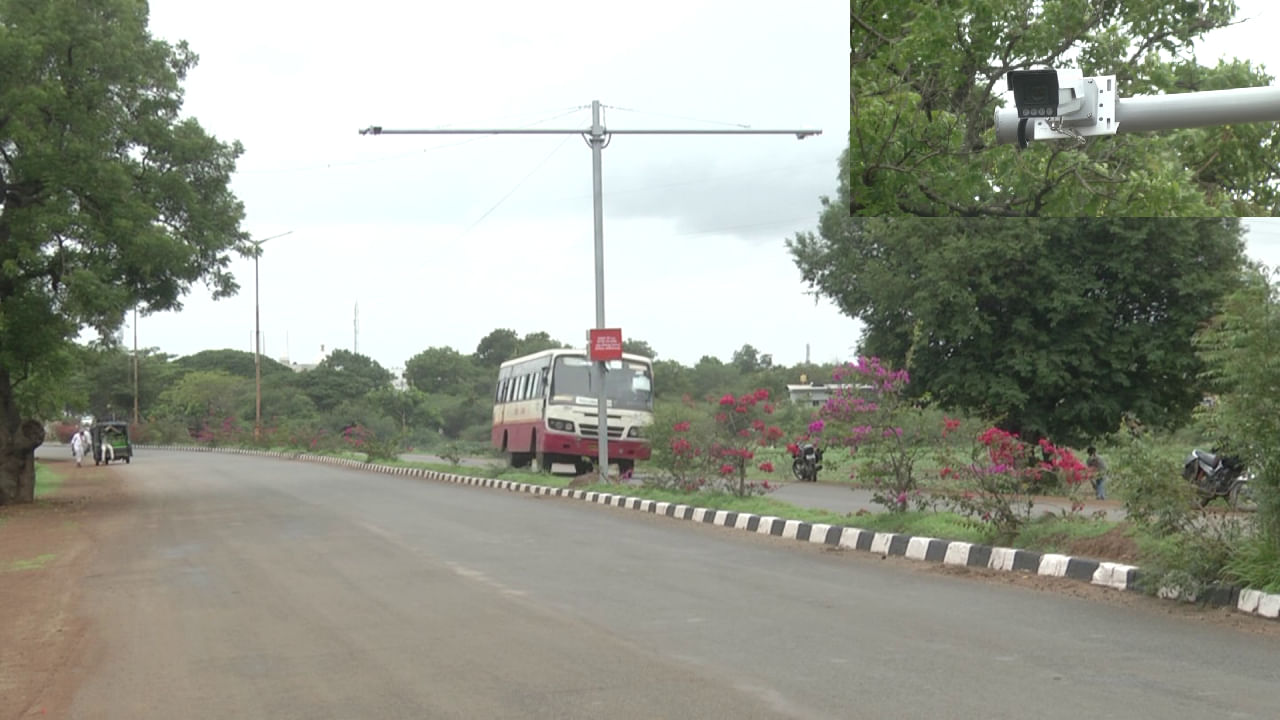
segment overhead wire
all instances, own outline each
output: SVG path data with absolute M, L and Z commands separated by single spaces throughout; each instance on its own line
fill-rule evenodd
M 702 119 L 685 116 L 651 112 L 609 105 L 604 107 L 608 107 L 626 112 L 675 119 L 686 120 L 711 124 L 716 124 L 747 129 L 751 129 L 750 125 L 741 123 Z
M 462 232 L 459 238 L 464 237 L 499 207 L 509 198 L 528 180 L 542 168 L 564 145 L 573 135 L 565 135 L 565 137 L 542 160 L 509 191 L 495 204 Z

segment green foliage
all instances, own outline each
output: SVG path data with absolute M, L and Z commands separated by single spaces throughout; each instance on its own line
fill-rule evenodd
M 321 412 L 331 411 L 346 400 L 363 397 L 373 391 L 390 386 L 392 374 L 371 358 L 344 350 L 335 350 L 315 368 L 302 374 L 298 381 L 301 388 Z
M 33 500 L 33 452 L 42 439 L 38 422 L 23 417 L 75 399 L 55 397 L 72 368 L 70 347 L 85 328 L 107 337 L 121 326 L 126 311 L 137 307 L 142 314 L 180 308 L 182 295 L 203 279 L 218 299 L 238 289 L 227 268 L 231 251 L 246 252 L 248 236 L 239 229 L 244 209 L 227 187 L 242 147 L 223 143 L 206 134 L 195 119 L 181 117 L 181 83 L 197 59 L 184 42 L 173 46 L 147 33 L 147 5 L 129 0 L 26 2 L 3 0 L 0 9 L 0 189 L 0 437 L 0 502 Z
M 1213 405 L 1201 412 L 1206 424 L 1211 427 L 1224 450 L 1240 455 L 1252 472 L 1259 502 L 1258 518 L 1266 538 L 1280 547 L 1280 392 L 1280 360 L 1280 289 L 1261 268 L 1252 268 L 1245 273 L 1243 285 L 1228 297 L 1222 312 L 1195 340 L 1206 366 L 1206 376 L 1217 396 Z
M 36 497 L 46 496 L 55 492 L 61 485 L 64 479 L 64 475 L 52 469 L 47 465 L 43 463 L 37 463 L 35 476 L 35 489 L 34 493 Z
M 1232 556 L 1227 560 L 1224 570 L 1224 577 L 1244 587 L 1255 589 L 1270 593 L 1280 592 L 1280 547 L 1268 537 L 1254 535 L 1245 537 L 1238 543 Z
M 253 417 L 254 388 L 252 380 L 236 377 L 222 371 L 194 371 L 183 376 L 160 395 L 158 415 L 174 419 L 193 429 L 199 427 L 202 422 L 211 417 L 219 421 L 227 417 Z
M 1245 523 L 1238 518 L 1208 514 L 1202 514 L 1197 524 L 1183 532 L 1162 535 L 1146 532 L 1136 535 L 1142 560 L 1138 587 L 1149 593 L 1157 593 L 1164 589 L 1173 590 L 1179 597 L 1196 598 L 1212 585 L 1224 581 L 1234 552 L 1242 545 Z
M 1123 430 L 1113 436 L 1109 472 L 1115 494 L 1123 501 L 1128 520 L 1156 536 L 1165 536 L 1193 528 L 1196 495 L 1194 487 L 1181 477 L 1181 468 L 1160 456 L 1148 432 L 1133 433 Z
M 945 408 L 996 419 L 998 426 L 1031 439 L 1047 435 L 1075 445 L 1112 431 L 1127 411 L 1153 427 L 1182 423 L 1201 398 L 1196 376 L 1204 368 L 1189 342 L 1198 327 L 1216 313 L 1223 297 L 1235 285 L 1243 259 L 1243 244 L 1237 219 L 1077 219 L 1067 223 L 1033 219 L 887 219 L 855 219 L 832 235 L 824 225 L 821 237 L 800 233 L 788 245 L 807 282 L 867 325 L 860 351 L 902 367 L 910 354 L 914 396 L 929 395 Z
M 429 395 L 447 394 L 456 395 L 477 389 L 481 386 L 487 387 L 497 377 L 496 373 L 480 367 L 470 358 L 449 347 L 432 347 L 421 352 L 406 361 L 405 378 L 410 387 Z
M 243 378 L 254 379 L 256 375 L 254 353 L 231 349 L 207 350 L 179 358 L 173 362 L 174 366 L 186 372 L 195 371 L 221 371 Z M 259 355 L 260 369 L 262 378 L 292 378 L 295 372 L 287 366 L 264 355 Z
M 642 340 L 631 338 L 624 338 L 623 345 L 623 352 L 625 353 L 638 355 L 652 359 L 656 358 L 657 354 L 647 342 Z
M 1091 3 L 1078 0 L 957 0 L 946 3 L 917 3 L 894 0 L 853 0 L 851 7 L 851 117 L 849 150 L 842 161 L 839 207 L 828 207 L 829 214 L 871 216 L 1060 216 L 1064 217 L 1270 215 L 1280 210 L 1280 125 L 1260 123 L 1092 138 L 1080 149 L 1071 142 L 1035 142 L 1026 150 L 996 145 L 992 117 L 1003 102 L 996 87 L 1007 71 L 1039 65 L 1082 69 L 1086 75 L 1116 75 L 1121 97 L 1269 85 L 1272 77 L 1247 62 L 1233 60 L 1208 67 L 1196 63 L 1193 42 L 1207 31 L 1230 24 L 1237 8 L 1231 0 L 1171 5 L 1161 0 Z

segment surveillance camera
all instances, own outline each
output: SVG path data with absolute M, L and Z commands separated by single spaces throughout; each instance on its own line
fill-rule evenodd
M 1046 117 L 1056 117 L 1058 113 L 1059 91 L 1058 72 L 1051 69 L 1036 69 L 1034 70 L 1015 70 L 1008 72 L 1006 78 L 1009 88 L 1013 91 L 1019 118 Z
M 1011 70 L 1006 77 L 1009 88 L 1013 93 L 1016 109 L 998 108 L 995 113 L 997 144 L 1015 143 L 1024 148 L 1031 140 L 1072 139 L 1082 144 L 1085 136 L 1112 135 L 1117 133 L 1115 76 L 1084 77 L 1081 71 L 1072 69 Z

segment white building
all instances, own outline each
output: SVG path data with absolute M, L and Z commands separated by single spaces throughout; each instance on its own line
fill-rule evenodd
M 801 384 L 788 384 L 787 389 L 791 402 L 814 407 L 820 407 L 838 392 L 848 393 L 855 389 L 871 390 L 870 386 L 856 386 L 852 384 L 826 384 L 813 382 Z

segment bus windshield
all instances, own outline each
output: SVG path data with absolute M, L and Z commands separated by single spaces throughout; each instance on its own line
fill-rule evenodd
M 623 360 L 610 362 L 606 376 L 606 397 L 611 408 L 652 411 L 652 379 L 650 369 L 642 363 Z M 579 357 L 558 357 L 555 364 L 551 388 L 551 402 L 559 404 L 578 404 L 594 406 L 597 402 L 594 368 L 589 360 Z

